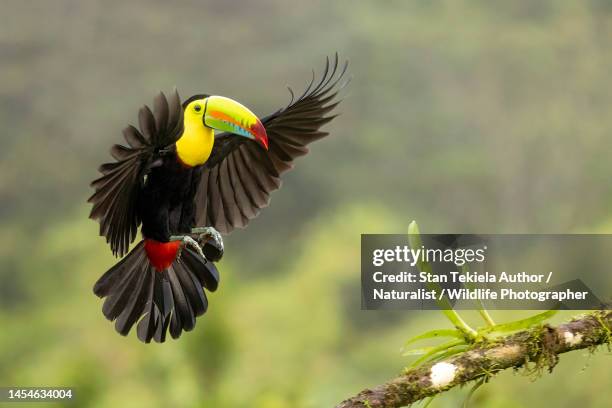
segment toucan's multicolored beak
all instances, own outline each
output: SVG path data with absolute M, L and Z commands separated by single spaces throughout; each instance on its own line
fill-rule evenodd
M 241 104 L 229 98 L 221 96 L 209 96 L 204 100 L 205 104 L 203 119 L 205 125 L 216 130 L 225 131 L 254 140 L 264 147 L 267 151 L 268 147 L 268 140 L 265 128 L 257 116 L 247 108 Z

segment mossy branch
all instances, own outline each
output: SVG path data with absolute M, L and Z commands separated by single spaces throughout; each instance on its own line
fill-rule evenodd
M 594 312 L 579 316 L 567 323 L 554 327 L 547 325 L 541 325 L 509 335 L 498 338 L 494 341 L 477 343 L 469 350 L 440 361 L 431 362 L 409 370 L 395 379 L 371 389 L 365 389 L 355 396 L 340 403 L 336 408 L 391 408 L 402 407 L 475 380 L 487 380 L 498 371 L 525 366 L 531 372 L 542 372 L 546 368 L 550 373 L 559 360 L 559 354 L 575 350 L 588 348 L 594 349 L 598 346 L 612 344 L 612 310 Z

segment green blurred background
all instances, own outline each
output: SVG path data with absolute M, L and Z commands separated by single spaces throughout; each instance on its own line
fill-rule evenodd
M 398 353 L 403 340 L 424 330 L 449 325 L 439 312 L 361 312 L 359 285 L 360 233 L 403 233 L 411 219 L 417 219 L 425 232 L 533 233 L 610 232 L 612 127 L 612 2 L 604 0 L 578 1 L 335 1 L 331 2 L 155 1 L 3 0 L 0 15 L 0 317 L 0 386 L 76 386 L 81 407 L 329 407 L 363 388 L 394 377 L 409 360 Z M 233 97 L 263 115 L 288 103 L 287 84 L 302 90 L 315 67 L 320 73 L 325 57 L 336 51 L 350 60 L 354 79 L 339 110 L 343 113 L 328 127 L 333 136 L 314 145 L 311 154 L 286 176 L 284 188 L 273 195 L 271 206 L 245 230 L 227 237 L 220 290 L 211 296 L 211 306 L 194 331 L 162 345 L 142 345 L 134 336 L 120 337 L 100 313 L 101 303 L 90 291 L 96 279 L 116 261 L 88 215 L 89 184 L 125 124 L 136 122 L 137 109 L 160 90 L 169 91 L 176 85 L 184 98 L 200 91 Z M 476 407 L 580 406 L 608 407 L 612 393 L 609 355 L 575 352 L 563 357 L 555 372 L 534 382 L 520 373 L 505 372 L 476 394 Z M 435 401 L 433 407 L 457 407 L 468 389 L 455 389 Z M 500 321 L 529 314 L 493 311 Z

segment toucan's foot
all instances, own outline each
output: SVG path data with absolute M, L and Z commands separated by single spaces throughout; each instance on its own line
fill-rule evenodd
M 178 257 L 180 257 L 181 252 L 184 247 L 190 247 L 196 251 L 203 259 L 208 260 L 203 251 L 199 243 L 189 235 L 181 235 L 177 236 L 171 236 L 170 239 L 172 241 L 181 241 L 181 245 L 179 249 Z
M 214 227 L 197 227 L 192 229 L 192 234 L 198 234 L 198 242 L 202 247 L 207 259 L 213 262 L 217 262 L 222 258 L 224 251 L 224 243 L 221 235 Z
M 223 250 L 223 240 L 221 235 L 215 228 L 211 227 L 196 227 L 191 230 L 192 234 L 199 234 L 200 241 L 201 243 L 203 239 L 205 242 L 209 242 L 217 247 L 221 250 Z

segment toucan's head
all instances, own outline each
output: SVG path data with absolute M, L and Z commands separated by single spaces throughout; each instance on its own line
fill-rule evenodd
M 241 104 L 229 98 L 221 96 L 198 95 L 186 101 L 184 105 L 184 117 L 185 125 L 203 125 L 209 128 L 220 131 L 224 131 L 256 141 L 258 143 L 267 150 L 268 148 L 268 140 L 265 128 L 258 117 L 247 108 Z

